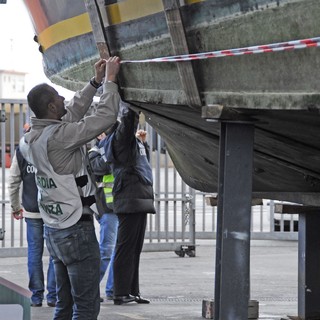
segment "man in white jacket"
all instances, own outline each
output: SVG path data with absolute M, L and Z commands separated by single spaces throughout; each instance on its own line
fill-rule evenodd
M 95 201 L 95 186 L 87 156 L 85 145 L 116 122 L 120 100 L 116 78 L 120 68 L 120 58 L 112 57 L 107 60 L 99 60 L 95 65 L 95 75 L 83 89 L 77 92 L 69 104 L 65 106 L 64 97 L 60 96 L 56 90 L 49 85 L 41 84 L 33 88 L 28 95 L 28 103 L 35 116 L 31 120 L 31 131 L 25 134 L 20 143 L 20 149 L 24 157 L 36 167 L 36 181 L 38 189 L 38 199 L 40 212 L 45 224 L 45 235 L 47 247 L 54 261 L 57 285 L 57 301 L 54 319 L 97 320 L 100 308 L 100 296 L 99 283 L 100 259 L 99 246 L 94 229 L 92 205 Z M 92 102 L 98 86 L 102 86 L 102 93 L 96 110 L 89 116 L 85 116 Z

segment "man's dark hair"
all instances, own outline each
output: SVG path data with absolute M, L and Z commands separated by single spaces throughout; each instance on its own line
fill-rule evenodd
M 27 96 L 27 98 L 28 104 L 31 109 L 37 118 L 41 119 L 46 117 L 47 115 L 48 110 L 47 108 L 49 103 L 52 102 L 55 94 L 55 90 L 49 85 L 45 83 L 43 83 L 38 85 L 31 89 Z

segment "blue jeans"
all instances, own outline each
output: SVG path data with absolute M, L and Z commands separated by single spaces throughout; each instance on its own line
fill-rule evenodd
M 99 277 L 100 259 L 99 245 L 96 236 L 93 221 L 80 221 L 67 229 L 56 229 L 45 226 L 45 236 L 48 249 L 53 258 L 55 268 L 57 285 L 57 302 L 54 316 L 54 320 L 96 320 L 100 310 L 100 294 L 99 285 L 100 281 Z
M 118 218 L 116 214 L 112 213 L 107 213 L 102 215 L 98 221 L 100 225 L 100 240 L 99 242 L 101 259 L 100 272 L 100 281 L 102 280 L 109 266 L 109 271 L 105 290 L 106 296 L 113 296 L 113 262 L 114 258 L 115 248 L 117 237 L 118 222 Z
M 38 304 L 43 302 L 44 296 L 45 287 L 44 280 L 43 261 L 42 260 L 44 248 L 44 227 L 42 219 L 25 218 L 27 229 L 28 257 L 29 290 L 32 292 L 31 301 L 34 304 Z M 47 274 L 47 301 L 51 303 L 56 303 L 56 285 L 54 268 L 51 256 L 49 259 L 49 264 Z

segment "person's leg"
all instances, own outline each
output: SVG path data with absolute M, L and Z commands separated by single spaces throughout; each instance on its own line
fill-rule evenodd
M 56 297 L 56 283 L 54 267 L 53 260 L 51 256 L 49 258 L 49 263 L 47 273 L 47 292 L 48 290 L 47 297 L 47 302 L 49 306 L 55 306 L 57 298 Z
M 114 249 L 110 262 L 109 267 L 109 271 L 106 286 L 105 292 L 106 294 L 107 300 L 113 300 L 114 290 L 114 274 L 113 269 L 115 253 L 115 249 Z
M 139 228 L 139 222 L 137 219 L 137 214 L 118 214 L 119 224 L 117 240 L 116 249 L 113 268 L 114 276 L 114 297 L 125 296 L 131 293 L 132 282 L 134 273 L 134 268 L 135 254 L 137 231 Z
M 32 293 L 31 300 L 31 304 L 35 306 L 41 306 L 44 295 L 44 278 L 42 258 L 44 245 L 43 236 L 43 223 L 42 219 L 37 219 L 25 218 L 27 226 L 27 232 L 28 254 L 28 262 L 29 284 L 29 288 Z
M 113 297 L 113 282 L 114 284 L 113 275 L 113 266 L 115 250 L 116 241 L 117 241 L 118 219 L 117 215 L 113 213 L 109 213 L 111 214 L 106 214 L 107 216 L 107 224 L 108 226 L 106 231 L 107 239 L 107 247 L 108 255 L 110 255 L 109 269 L 105 292 L 107 299 L 112 299 Z
M 56 304 L 54 316 L 53 320 L 71 320 L 73 311 L 73 301 L 71 293 L 71 286 L 68 275 L 67 268 L 61 260 L 60 261 L 61 255 L 59 247 L 56 245 L 56 241 L 61 237 L 59 231 L 64 231 L 62 230 L 45 227 L 45 234 L 46 244 L 49 252 L 52 257 L 54 265 L 55 276 L 56 282 Z
M 54 260 L 57 284 L 57 295 L 58 299 L 55 311 L 55 316 L 54 320 L 63 319 L 69 320 L 70 308 L 73 315 L 71 319 L 84 320 L 96 320 L 100 310 L 100 292 L 99 288 L 100 278 L 99 274 L 100 268 L 100 258 L 99 245 L 96 236 L 93 221 L 84 221 L 65 229 L 55 229 L 46 227 L 46 237 L 48 249 Z
M 79 222 L 73 226 L 65 229 L 56 229 L 45 227 L 46 241 L 48 249 L 54 260 L 57 284 L 57 296 L 58 298 L 55 313 L 54 320 L 69 320 L 70 311 L 73 314 L 71 319 L 84 320 L 96 320 L 100 310 L 100 297 L 99 282 L 100 258 L 99 245 L 96 236 L 93 221 Z
M 107 214 L 103 214 L 98 221 L 100 229 L 99 246 L 101 259 L 100 266 L 100 281 L 102 281 L 108 267 L 110 260 L 110 256 L 108 256 L 107 251 Z
M 135 252 L 134 259 L 134 269 L 132 282 L 131 291 L 130 293 L 135 296 L 139 296 L 140 295 L 139 282 L 139 271 L 140 257 L 142 250 L 144 242 L 145 233 L 147 217 L 147 214 L 141 213 L 136 219 L 140 222 L 137 226 L 137 230 L 135 246 L 134 251 Z
M 67 268 L 62 261 L 58 260 L 54 260 L 54 264 L 56 279 L 56 296 L 57 300 L 56 303 L 54 316 L 53 320 L 69 320 L 73 319 L 73 300 L 71 292 L 72 290 L 70 281 Z
M 96 236 L 94 226 L 92 222 L 78 222 L 75 229 L 72 234 L 74 238 L 72 239 L 68 238 L 68 242 L 64 248 L 66 249 L 63 255 L 64 257 L 64 263 L 67 265 L 69 277 L 71 284 L 74 303 L 74 308 L 73 319 L 82 320 L 96 320 L 100 310 L 100 278 L 99 274 L 100 268 L 100 256 L 99 245 Z

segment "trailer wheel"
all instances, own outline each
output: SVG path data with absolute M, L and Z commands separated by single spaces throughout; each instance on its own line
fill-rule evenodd
M 180 257 L 184 257 L 185 255 L 185 251 L 181 250 L 175 250 L 174 252 Z
M 190 250 L 186 251 L 186 254 L 190 257 L 195 257 L 196 256 L 195 251 L 196 250 Z

